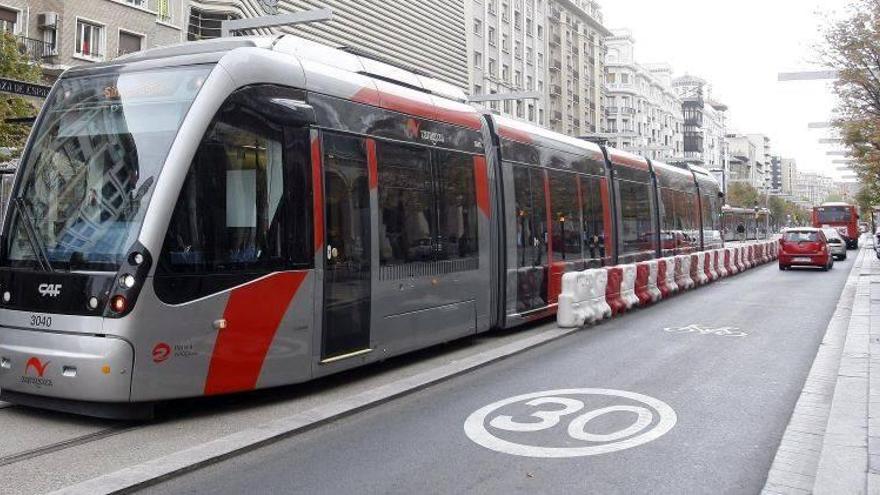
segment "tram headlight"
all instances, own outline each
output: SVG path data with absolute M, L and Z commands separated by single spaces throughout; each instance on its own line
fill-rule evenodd
M 119 282 L 121 286 L 127 289 L 134 287 L 136 280 L 134 276 L 130 274 L 125 274 L 120 277 Z
M 116 295 L 111 298 L 110 305 L 111 310 L 118 314 L 124 313 L 128 308 L 128 302 L 124 296 L 120 295 Z
M 93 310 L 98 308 L 99 303 L 99 299 L 97 297 L 93 296 L 91 298 L 90 296 L 88 303 L 88 307 Z
M 138 266 L 142 264 L 145 260 L 144 255 L 141 253 L 137 252 L 130 254 L 130 261 L 132 265 Z
M 10 302 L 11 298 L 11 292 L 8 291 L 4 291 L 2 295 L 3 302 L 7 303 Z

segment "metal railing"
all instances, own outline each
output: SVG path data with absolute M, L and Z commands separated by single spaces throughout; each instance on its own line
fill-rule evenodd
M 58 55 L 57 49 L 52 45 L 41 40 L 34 39 L 19 35 L 15 37 L 19 52 L 27 56 L 31 61 L 40 62 L 45 58 Z

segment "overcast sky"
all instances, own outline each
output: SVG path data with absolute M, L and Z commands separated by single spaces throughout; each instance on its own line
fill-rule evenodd
M 830 17 L 839 16 L 848 0 L 739 0 L 735 2 L 716 0 L 600 0 L 605 17 L 605 25 L 611 29 L 626 28 L 631 30 L 636 41 L 636 60 L 643 63 L 669 62 L 678 76 L 686 73 L 705 78 L 713 87 L 713 97 L 729 105 L 729 126 L 734 132 L 768 134 L 775 154 L 796 159 L 800 170 L 818 171 L 836 178 L 842 175 L 830 161 L 841 158 L 825 155 L 833 146 L 817 144 L 820 138 L 830 137 L 829 130 L 807 130 L 808 122 L 828 122 L 835 103 L 829 83 L 821 81 L 777 82 L 778 72 L 816 68 L 813 48 L 821 39 L 820 29 Z

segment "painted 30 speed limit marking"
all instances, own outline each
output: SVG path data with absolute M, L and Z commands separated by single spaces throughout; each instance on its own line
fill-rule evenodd
M 632 448 L 655 440 L 670 431 L 677 423 L 677 415 L 669 405 L 657 399 L 638 393 L 610 389 L 582 388 L 553 390 L 520 395 L 495 402 L 472 413 L 464 423 L 465 434 L 474 442 L 488 449 L 512 455 L 545 458 L 560 458 L 598 455 Z M 590 423 L 604 417 L 603 425 L 607 431 L 609 424 L 618 425 L 616 430 L 599 433 L 591 432 Z M 589 403 L 601 403 L 603 407 L 587 408 Z M 622 419 L 626 419 L 624 427 L 619 427 Z

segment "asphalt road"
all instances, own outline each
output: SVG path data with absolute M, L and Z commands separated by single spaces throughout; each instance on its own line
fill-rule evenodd
M 772 460 L 855 257 L 852 251 L 848 262 L 838 262 L 830 273 L 800 270 L 780 272 L 773 263 L 581 332 L 422 391 L 144 490 L 156 494 L 203 493 L 656 493 L 759 493 Z

